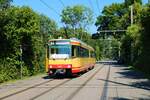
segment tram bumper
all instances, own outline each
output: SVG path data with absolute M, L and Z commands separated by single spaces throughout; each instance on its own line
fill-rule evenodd
M 49 74 L 62 75 L 66 73 L 70 70 L 72 69 L 72 65 L 70 64 L 50 64 L 48 67 L 49 71 L 48 72 Z

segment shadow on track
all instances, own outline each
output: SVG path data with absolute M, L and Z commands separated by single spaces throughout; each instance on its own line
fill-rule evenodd
M 51 76 L 48 75 L 41 78 L 46 79 L 70 79 L 80 77 L 78 76 L 69 76 L 61 75 L 53 76 L 55 75 Z
M 90 71 L 92 71 L 90 70 L 88 71 L 87 71 L 76 74 L 70 76 L 66 75 L 52 75 L 50 76 L 48 75 L 41 78 L 45 79 L 70 79 L 77 78 L 81 76 Z
M 119 85 L 128 86 L 133 88 L 142 89 L 148 91 L 150 91 L 150 80 L 144 76 L 144 74 L 138 71 L 134 70 L 132 69 L 134 68 L 131 68 L 125 65 L 121 65 L 116 62 L 97 62 L 98 64 L 111 65 L 109 66 L 113 68 L 114 67 L 120 68 L 119 69 L 121 70 L 119 70 L 115 73 L 119 74 L 118 78 L 126 78 L 131 80 L 135 80 L 136 81 L 132 81 L 129 83 L 120 82 L 108 79 L 104 79 L 102 78 L 97 80 L 105 81 L 103 82 L 113 83 Z M 111 98 L 111 100 L 131 100 L 130 98 L 118 97 L 113 97 L 115 98 Z M 149 97 L 150 99 L 150 95 L 144 97 L 142 98 L 137 97 L 139 98 L 134 97 L 137 99 L 135 100 L 150 100 Z

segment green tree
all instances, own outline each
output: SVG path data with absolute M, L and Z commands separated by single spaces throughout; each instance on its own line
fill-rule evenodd
M 136 2 L 142 4 L 142 0 L 125 0 L 125 4 L 127 7 L 135 3 Z
M 55 21 L 51 19 L 44 15 L 40 15 L 40 34 L 41 34 L 43 38 L 43 39 L 45 45 L 50 38 L 54 38 L 57 34 L 57 29 L 58 31 L 57 26 L 57 25 Z
M 49 30 L 53 30 L 43 25 L 42 22 L 45 24 L 40 15 L 34 12 L 31 8 L 27 7 L 10 7 L 10 8 L 0 11 L 0 23 L 1 21 L 0 28 L 0 74 L 0 82 L 2 82 L 11 79 L 15 79 L 19 78 L 20 74 L 20 65 L 22 62 L 23 68 L 23 75 L 32 75 L 44 70 L 44 66 L 45 52 L 45 48 L 44 46 L 46 42 L 43 40 L 48 40 L 48 36 L 42 34 L 51 34 Z M 49 19 L 48 20 L 48 26 L 52 28 L 51 26 L 55 27 L 54 22 Z M 21 47 L 23 51 L 21 55 L 20 48 Z M 22 61 L 19 60 L 22 55 Z
M 103 58 L 117 59 L 117 56 L 119 56 L 119 43 L 117 43 L 121 40 L 120 39 L 123 34 L 125 34 L 125 32 L 115 32 L 115 35 L 114 32 L 108 33 L 103 32 L 99 32 L 99 31 L 104 30 L 123 30 L 125 29 L 130 25 L 129 14 L 128 8 L 125 8 L 125 7 L 124 3 L 114 3 L 108 6 L 105 6 L 102 12 L 102 15 L 98 16 L 95 24 L 98 28 L 97 30 L 99 34 L 100 39 L 108 39 L 108 38 L 113 39 L 114 36 L 114 41 L 109 42 L 104 40 L 103 40 L 102 49 L 102 54 Z M 114 54 L 117 53 L 116 55 Z M 119 41 L 117 41 L 118 39 Z M 112 43 L 113 42 L 115 43 Z M 111 45 L 108 45 L 109 44 Z M 117 49 L 114 49 L 115 48 Z
M 9 7 L 10 7 L 10 3 L 14 0 L 0 0 L 0 9 L 5 9 Z
M 102 12 L 102 16 L 101 14 L 97 19 L 96 23 L 94 24 L 99 28 L 97 29 L 98 31 L 103 30 L 126 30 L 129 25 L 130 27 L 130 10 L 131 10 L 129 6 L 125 6 L 125 3 L 128 2 L 132 1 L 133 0 L 128 0 L 124 3 L 114 3 L 108 6 L 105 6 Z M 140 3 L 141 0 L 137 0 L 137 1 L 134 0 L 133 7 L 134 9 L 133 10 L 134 16 L 133 20 L 134 18 L 134 23 L 139 23 L 140 21 L 140 17 L 142 10 L 142 5 Z M 102 35 L 104 35 L 103 33 Z
M 72 28 L 74 30 L 79 28 L 84 29 L 86 29 L 88 25 L 90 25 L 92 22 L 93 14 L 90 8 L 88 8 L 82 5 L 76 5 L 72 7 L 69 6 L 62 10 L 61 19 L 61 21 L 67 26 L 65 27 Z
M 122 55 L 122 59 L 123 59 L 125 63 L 131 64 L 133 65 L 137 60 L 140 55 L 141 51 L 141 38 L 140 40 L 141 36 L 142 27 L 141 24 L 141 16 L 142 10 L 145 8 L 139 3 L 135 2 L 133 5 L 133 9 L 134 7 L 133 11 L 134 15 L 133 20 L 134 18 L 134 24 L 130 26 L 127 27 L 127 31 L 126 33 L 122 38 L 122 44 L 121 48 L 122 52 L 121 51 Z
M 112 4 L 108 6 L 105 6 L 102 12 L 103 15 L 100 15 L 97 19 L 96 23 L 94 24 L 98 27 L 98 31 L 103 30 L 127 30 L 127 32 L 126 33 L 120 32 L 116 32 L 116 34 L 110 33 L 108 34 L 104 33 L 100 33 L 100 36 L 106 38 L 110 36 L 115 36 L 113 37 L 120 41 L 121 39 L 121 54 L 122 52 L 121 56 L 123 60 L 127 63 L 131 63 L 131 60 L 133 60 L 132 65 L 134 61 L 134 58 L 138 58 L 136 57 L 139 56 L 140 48 L 140 40 L 141 32 L 140 32 L 142 28 L 141 27 L 141 23 L 140 25 L 141 19 L 141 15 L 143 8 L 143 7 L 141 4 L 141 0 L 125 0 L 125 3 L 118 3 Z M 134 26 L 133 24 L 130 28 L 131 23 L 130 20 L 130 7 L 131 3 L 133 6 L 133 18 Z
M 150 31 L 150 24 L 149 26 L 150 20 L 150 12 L 149 14 L 150 10 L 150 5 L 147 5 L 145 9 L 144 8 L 142 14 L 141 12 L 142 16 L 141 19 L 142 19 L 141 21 L 143 29 L 141 33 L 142 33 L 141 36 L 141 49 L 142 47 L 140 55 L 135 65 L 135 67 L 141 70 L 149 75 L 150 75 L 150 71 L 149 73 L 150 67 L 149 68 L 150 64 L 150 51 L 149 53 L 150 49 L 150 41 L 149 43 L 150 39 L 150 33 L 149 35 Z
M 102 12 L 102 16 L 101 14 L 97 19 L 96 23 L 94 24 L 98 27 L 98 31 L 101 30 L 107 30 L 120 29 L 124 29 L 125 26 L 123 27 L 118 24 L 119 21 L 126 12 L 126 10 L 124 8 L 124 4 L 113 3 L 113 4 L 109 6 L 105 6 Z
M 141 29 L 142 31 L 141 26 L 142 25 L 134 24 L 130 26 L 127 28 L 127 30 L 126 35 L 123 36 L 121 40 L 122 43 L 121 48 L 121 57 L 126 64 L 132 64 L 132 65 L 136 62 L 138 57 L 140 56 L 141 50 L 141 38 L 140 40 L 141 34 Z
M 3 40 L 7 39 L 9 47 L 12 50 L 8 50 L 9 56 L 10 57 L 20 56 L 20 44 L 23 51 L 23 55 L 22 53 L 24 63 L 28 66 L 31 66 L 29 67 L 28 67 L 31 72 L 31 74 L 35 67 L 34 65 L 36 61 L 39 58 L 35 57 L 40 53 L 40 50 L 38 48 L 41 46 L 36 46 L 40 44 L 41 44 L 39 36 L 39 28 L 40 30 L 39 23 L 39 19 L 38 15 L 29 8 L 27 7 L 23 7 L 19 8 L 17 7 L 13 7 L 9 9 L 8 9 L 5 14 L 4 19 L 8 18 L 7 21 L 3 27 L 4 30 L 3 33 L 5 36 L 5 38 Z M 6 45 L 6 49 L 8 48 Z M 18 60 L 20 59 L 15 59 Z M 3 47 L 2 49 L 4 49 Z M 4 57 L 6 57 L 5 55 Z

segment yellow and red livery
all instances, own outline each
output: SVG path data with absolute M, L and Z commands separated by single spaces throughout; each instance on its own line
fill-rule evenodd
M 67 74 L 71 75 L 74 74 L 90 69 L 94 68 L 95 62 L 95 56 L 94 49 L 90 46 L 80 40 L 79 40 L 75 38 L 70 38 L 72 39 L 53 39 L 48 42 L 47 52 L 46 63 L 46 71 L 50 74 Z

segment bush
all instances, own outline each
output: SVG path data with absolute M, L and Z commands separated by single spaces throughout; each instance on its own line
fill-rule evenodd
M 20 73 L 19 72 L 19 68 L 17 68 L 18 64 L 18 61 L 15 60 L 11 58 L 8 58 L 0 61 L 1 65 L 0 66 L 1 66 L 0 71 L 0 83 L 6 81 L 13 79 L 17 79 L 20 77 L 18 77 Z
M 1 21 L 0 28 L 0 68 L 0 82 L 2 82 L 13 79 L 17 79 L 20 78 L 21 72 L 20 74 L 21 66 L 22 64 L 23 76 L 30 76 L 38 73 L 42 71 L 41 70 L 43 71 L 44 67 L 43 62 L 44 64 L 44 58 L 45 46 L 44 48 L 45 41 L 49 37 L 45 36 L 44 37 L 44 33 L 40 33 L 40 15 L 33 11 L 31 8 L 27 7 L 11 7 L 2 12 L 0 9 L 0 23 Z M 22 54 L 21 54 L 20 50 L 20 46 L 22 49 Z M 22 61 L 20 58 L 22 56 Z
M 143 11 L 142 17 L 143 21 L 142 19 L 142 25 L 144 29 L 142 33 L 141 38 L 142 43 L 141 43 L 142 45 L 141 46 L 142 48 L 140 57 L 136 63 L 135 66 L 137 66 L 137 68 L 141 70 L 147 74 L 150 75 L 150 23 L 149 25 L 150 21 L 150 12 L 149 14 L 150 10 L 150 5 L 149 5 L 147 10 L 144 12 Z

